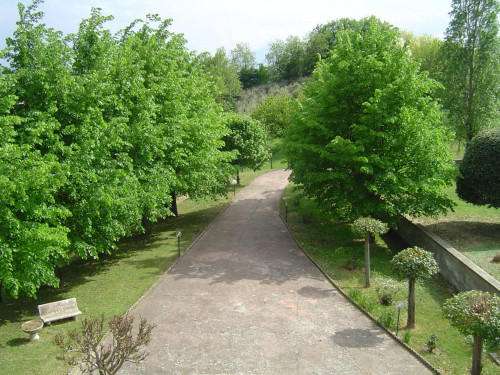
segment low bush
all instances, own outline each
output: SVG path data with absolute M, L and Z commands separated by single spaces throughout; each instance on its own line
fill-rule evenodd
M 378 300 L 382 305 L 387 306 L 391 305 L 394 301 L 396 296 L 404 287 L 394 279 L 384 280 L 381 286 L 375 289 L 377 293 Z

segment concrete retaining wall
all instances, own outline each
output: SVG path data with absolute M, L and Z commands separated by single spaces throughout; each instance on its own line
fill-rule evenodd
M 453 286 L 459 291 L 476 290 L 486 291 L 500 295 L 500 282 L 498 281 L 436 235 L 418 224 L 415 224 L 405 218 L 402 218 L 395 233 L 410 246 L 418 246 L 434 253 L 435 258 L 439 265 L 440 269 L 440 274 Z

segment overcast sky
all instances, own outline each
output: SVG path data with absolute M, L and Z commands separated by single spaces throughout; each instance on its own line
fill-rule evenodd
M 448 25 L 452 0 L 280 0 L 90 0 L 45 0 L 40 9 L 45 13 L 44 24 L 66 34 L 76 31 L 81 20 L 89 16 L 91 7 L 100 7 L 106 15 L 112 14 L 115 18 L 107 27 L 115 31 L 127 25 L 135 19 L 142 18 L 149 13 L 157 13 L 163 18 L 172 18 L 173 22 L 170 30 L 176 33 L 183 33 L 188 42 L 187 47 L 198 52 L 208 51 L 212 53 L 219 47 L 225 47 L 228 52 L 239 42 L 248 42 L 252 50 L 261 51 L 271 42 L 292 35 L 303 37 L 317 25 L 345 17 L 357 19 L 373 15 L 396 26 L 413 32 L 418 35 L 429 34 L 442 37 Z M 0 48 L 5 47 L 5 38 L 11 36 L 15 28 L 18 17 L 17 4 L 20 0 L 0 0 Z M 22 4 L 30 4 L 31 0 L 22 0 Z

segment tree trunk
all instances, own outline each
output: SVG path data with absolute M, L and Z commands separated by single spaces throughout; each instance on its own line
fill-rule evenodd
M 0 303 L 4 302 L 3 301 L 2 294 L 2 284 L 0 284 Z
M 176 199 L 176 194 L 177 193 L 173 192 L 171 194 L 172 201 L 171 206 L 171 211 L 174 215 L 176 218 L 178 215 L 178 211 Z
M 366 235 L 365 244 L 364 248 L 365 264 L 365 288 L 371 287 L 370 286 L 370 234 L 367 230 Z
M 478 375 L 481 373 L 482 365 L 482 355 L 483 341 L 483 337 L 480 335 L 474 335 L 474 337 L 472 363 L 471 375 Z
M 151 234 L 152 230 L 151 225 L 151 221 L 145 217 L 143 217 L 141 221 L 141 224 L 144 230 L 144 235 L 148 235 Z
M 61 286 L 63 275 L 62 271 L 60 267 L 56 266 L 54 269 L 54 273 L 57 278 L 58 278 L 60 282 L 60 286 Z
M 237 176 L 236 182 L 237 180 L 237 185 L 240 185 L 240 179 L 239 172 L 239 168 L 236 169 L 237 174 L 236 178 Z
M 408 298 L 408 311 L 407 324 L 407 328 L 414 328 L 415 326 L 415 281 L 414 277 L 409 279 Z

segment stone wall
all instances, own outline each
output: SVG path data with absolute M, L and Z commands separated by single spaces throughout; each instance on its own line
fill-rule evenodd
M 415 224 L 405 218 L 402 218 L 395 233 L 405 242 L 410 246 L 418 246 L 434 253 L 435 258 L 439 265 L 440 269 L 440 274 L 454 287 L 459 291 L 476 290 L 486 291 L 500 295 L 500 283 L 494 278 L 436 235 L 418 224 Z

